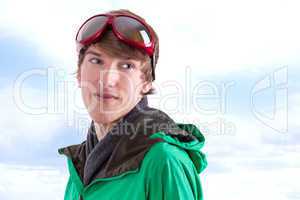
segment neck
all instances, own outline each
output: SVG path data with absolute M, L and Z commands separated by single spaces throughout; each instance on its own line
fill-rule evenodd
M 114 124 L 114 123 L 101 124 L 101 123 L 94 122 L 94 123 L 96 134 L 98 141 L 99 141 L 103 138 L 104 138 L 106 134 L 110 131 Z
M 99 141 L 106 136 L 107 133 L 112 129 L 114 125 L 118 123 L 118 121 L 122 118 L 118 118 L 120 119 L 113 121 L 115 122 L 108 123 L 102 124 L 104 123 L 98 123 L 94 121 L 94 125 L 96 134 L 98 141 Z M 128 119 L 129 118 L 130 118 L 129 114 L 133 112 L 139 112 L 138 109 L 142 109 L 148 106 L 148 103 L 147 96 L 142 96 L 144 97 L 140 99 L 137 104 L 139 108 L 135 108 L 134 106 L 134 110 L 129 111 L 129 113 L 127 113 L 125 117 Z

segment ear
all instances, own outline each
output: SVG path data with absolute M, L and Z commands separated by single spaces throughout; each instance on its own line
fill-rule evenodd
M 150 81 L 148 81 L 144 83 L 142 89 L 142 93 L 147 93 L 152 87 L 152 82 Z

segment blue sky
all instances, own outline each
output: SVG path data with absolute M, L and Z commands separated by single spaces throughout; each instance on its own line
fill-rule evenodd
M 157 68 L 157 79 L 154 84 L 161 92 L 150 98 L 150 104 L 167 112 L 177 121 L 196 124 L 206 137 L 206 145 L 203 150 L 207 155 L 209 166 L 200 176 L 202 181 L 205 199 L 223 199 L 227 200 L 254 199 L 294 200 L 300 198 L 300 193 L 297 182 L 299 178 L 300 124 L 296 119 L 300 109 L 300 56 L 300 29 L 298 25 L 300 3 L 291 0 L 261 1 L 186 1 L 166 2 L 150 1 L 88 1 L 90 3 L 69 1 L 16 1 L 0 0 L 0 64 L 2 71 L 0 77 L 0 108 L 3 114 L 0 121 L 0 177 L 0 199 L 7 200 L 21 199 L 26 196 L 30 199 L 62 199 L 67 176 L 65 159 L 57 154 L 57 148 L 71 144 L 79 143 L 84 140 L 89 119 L 81 101 L 81 97 L 74 78 L 71 74 L 76 70 L 76 56 L 74 38 L 77 28 L 83 20 L 92 15 L 112 9 L 127 8 L 145 17 L 158 33 L 161 47 L 159 64 Z M 180 92 L 176 91 L 175 85 L 179 86 Z M 67 89 L 61 89 L 65 84 Z

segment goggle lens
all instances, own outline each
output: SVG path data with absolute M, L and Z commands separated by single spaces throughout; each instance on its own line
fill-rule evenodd
M 104 27 L 107 22 L 108 18 L 107 16 L 98 16 L 93 18 L 88 21 L 83 25 L 78 33 L 77 38 L 76 38 L 78 42 L 82 42 L 81 41 L 86 39 L 90 37 L 96 33 L 98 31 Z
M 151 35 L 148 30 L 143 24 L 136 20 L 132 18 L 124 16 L 119 16 L 115 18 L 114 23 L 115 28 L 118 33 L 119 33 L 125 38 L 129 40 L 144 44 L 146 47 L 150 45 L 151 43 Z

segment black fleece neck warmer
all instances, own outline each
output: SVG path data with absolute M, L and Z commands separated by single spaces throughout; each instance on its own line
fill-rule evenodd
M 104 166 L 107 161 L 110 157 L 116 144 L 118 140 L 117 141 L 116 135 L 125 134 L 122 128 L 125 122 L 130 122 L 142 112 L 146 111 L 148 107 L 148 103 L 147 96 L 144 96 L 135 107 L 115 124 L 109 132 L 99 141 L 98 141 L 95 130 L 94 121 L 91 122 L 91 125 L 88 131 L 86 143 L 86 161 L 84 167 L 83 177 L 83 181 L 84 185 L 88 185 L 93 179 L 97 172 L 101 170 Z

